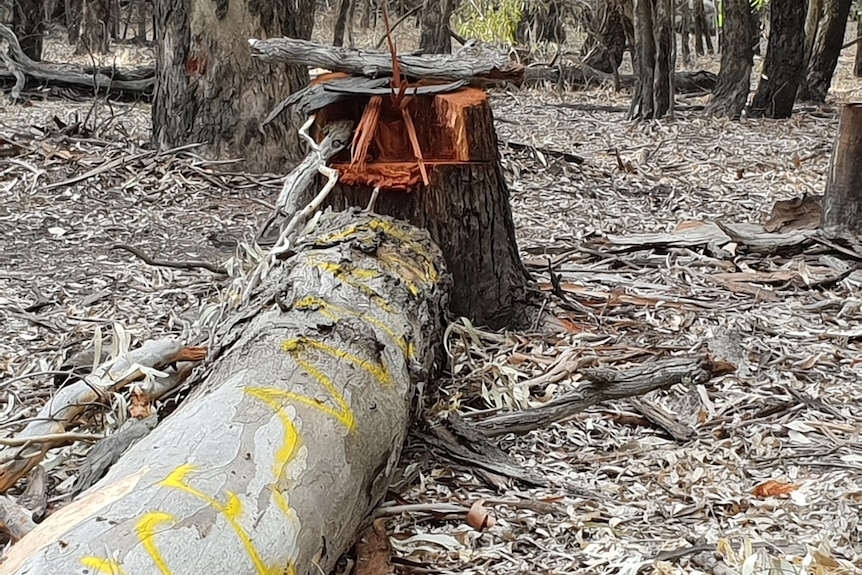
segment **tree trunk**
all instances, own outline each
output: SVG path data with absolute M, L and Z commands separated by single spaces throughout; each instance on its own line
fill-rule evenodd
M 67 31 L 67 40 L 70 45 L 77 45 L 80 27 L 82 6 L 83 0 L 64 0 L 65 4 L 65 23 Z
M 348 12 L 348 8 L 351 0 L 339 0 L 336 15 L 336 20 L 334 25 L 333 40 L 333 46 L 343 46 L 344 38 L 346 27 L 346 23 Z
M 766 117 L 776 119 L 790 117 L 804 66 L 804 26 L 806 14 L 806 5 L 804 0 L 772 0 L 770 8 L 770 26 L 769 37 L 763 72 L 758 88 L 749 109 L 749 117 Z
M 711 9 L 708 15 L 706 10 L 704 0 L 693 0 L 695 46 L 698 55 L 704 55 L 703 41 L 705 41 L 707 51 L 711 54 L 715 54 L 712 38 L 716 28 L 710 18 L 715 19 L 715 6 L 710 4 Z
M 347 150 L 335 158 L 331 165 L 342 171 L 339 183 L 329 196 L 328 203 L 336 209 L 367 205 L 375 188 L 381 188 L 374 209 L 379 213 L 405 220 L 430 232 L 432 238 L 441 248 L 453 279 L 451 310 L 456 315 L 467 317 L 477 324 L 495 328 L 527 324 L 526 287 L 529 277 L 519 257 L 506 182 L 501 168 L 493 117 L 486 92 L 475 88 L 468 88 L 451 93 L 414 97 L 407 107 L 415 129 L 427 179 L 425 183 L 401 114 L 388 97 L 382 98 L 377 134 L 368 149 L 367 162 L 350 165 Z M 363 112 L 365 99 L 359 98 L 331 105 L 317 113 L 320 122 L 346 118 L 358 122 Z
M 691 64 L 691 54 L 689 40 L 689 34 L 692 24 L 691 10 L 689 6 L 689 0 L 678 0 L 678 7 L 680 19 L 680 29 L 683 63 L 687 66 Z
M 455 7 L 455 0 L 425 0 L 422 11 L 422 23 L 419 42 L 419 48 L 422 53 L 429 54 L 451 54 L 451 40 L 449 31 L 450 20 Z
M 536 0 L 526 3 L 521 15 L 521 19 L 515 33 L 516 40 L 521 44 L 531 46 L 538 42 L 553 42 L 559 44 L 565 43 L 567 36 L 558 0 Z
M 36 62 L 41 60 L 43 28 L 44 17 L 42 0 L 13 0 L 13 30 L 19 41 L 20 46 L 26 55 Z
M 429 380 L 439 346 L 449 279 L 439 252 L 423 230 L 371 214 L 336 213 L 322 216 L 312 240 L 297 247 L 298 255 L 272 270 L 237 328 L 231 330 L 231 344 L 216 358 L 210 375 L 172 415 L 125 454 L 102 480 L 16 543 L 0 566 L 0 575 L 66 575 L 76 573 L 181 573 L 237 575 L 330 573 L 341 555 L 349 549 L 364 519 L 385 494 L 410 422 L 416 388 Z
M 862 77 L 862 17 L 857 17 L 857 21 L 856 25 L 857 31 L 857 40 L 854 64 L 854 77 Z
M 862 233 L 862 188 L 859 184 L 862 179 L 862 104 L 846 104 L 842 106 L 838 133 L 834 147 L 826 189 L 823 200 L 822 222 L 821 227 L 825 233 L 834 236 L 852 235 L 859 237 Z
M 644 119 L 662 118 L 666 115 L 673 115 L 674 88 L 673 83 L 676 58 L 675 37 L 673 30 L 673 7 L 672 0 L 636 0 L 635 16 L 636 52 L 635 60 L 638 79 L 629 114 L 631 118 Z
M 826 0 L 823 18 L 818 30 L 807 64 L 807 70 L 800 84 L 799 99 L 805 101 L 824 102 L 830 86 L 841 50 L 851 6 L 853 0 Z
M 77 39 L 76 54 L 105 54 L 109 52 L 109 42 L 110 8 L 111 4 L 110 0 L 83 0 L 80 23 L 80 27 Z
M 211 157 L 243 159 L 242 168 L 251 171 L 283 172 L 285 165 L 293 165 L 301 154 L 295 128 L 288 120 L 279 120 L 262 126 L 262 118 L 285 96 L 308 83 L 307 69 L 303 67 L 266 64 L 250 56 L 249 38 L 288 36 L 298 38 L 309 38 L 313 22 L 313 1 L 281 2 L 277 0 L 217 2 L 214 10 L 202 8 L 213 4 L 207 0 L 157 0 L 156 66 L 157 78 L 152 113 L 152 141 L 155 148 L 164 149 L 195 142 L 205 142 L 204 152 Z
M 811 59 L 812 50 L 817 34 L 818 26 L 823 13 L 823 4 L 824 0 L 809 0 L 806 17 L 805 26 L 805 47 L 804 60 L 807 64 Z
M 599 5 L 593 27 L 593 32 L 585 41 L 582 51 L 585 63 L 590 67 L 606 73 L 611 73 L 618 69 L 622 62 L 625 52 L 634 42 L 634 32 L 632 0 L 603 0 Z
M 744 109 L 748 99 L 750 88 L 750 78 L 753 61 L 751 30 L 752 10 L 749 0 L 723 0 L 724 15 L 722 32 L 723 36 L 723 48 L 721 54 L 721 65 L 717 83 L 706 109 L 707 114 L 738 119 Z

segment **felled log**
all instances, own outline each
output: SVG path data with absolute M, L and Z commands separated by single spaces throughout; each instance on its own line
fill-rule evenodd
M 324 213 L 308 240 L 297 246 L 295 256 L 271 270 L 233 328 L 238 336 L 216 361 L 208 378 L 176 411 L 118 461 L 105 477 L 68 506 L 53 514 L 13 547 L 0 566 L 0 574 L 155 573 L 226 575 L 330 572 L 340 555 L 348 549 L 363 518 L 384 495 L 410 421 L 415 389 L 429 378 L 439 340 L 449 281 L 441 255 L 424 231 L 371 213 Z
M 54 64 L 33 61 L 25 54 L 13 32 L 7 27 L 0 24 L 0 39 L 7 42 L 6 52 L 0 59 L 0 80 L 5 84 L 13 84 L 17 93 L 29 85 L 45 85 L 53 87 L 72 89 L 82 94 L 93 95 L 107 94 L 114 97 L 141 100 L 147 100 L 153 94 L 155 71 L 153 67 L 149 66 L 128 70 L 119 70 L 103 67 L 83 67 L 71 64 Z
M 470 41 L 453 54 L 398 54 L 398 61 L 401 73 L 410 78 L 418 79 L 451 81 L 456 80 L 501 80 L 518 83 L 523 79 L 524 67 L 509 58 L 508 54 L 487 44 Z M 273 38 L 265 40 L 249 39 L 253 55 L 268 61 L 317 67 L 358 76 L 384 77 L 393 75 L 393 58 L 388 52 L 369 51 L 325 45 L 293 38 Z
M 538 65 L 528 67 L 525 74 L 524 85 L 533 85 L 545 82 L 561 83 L 582 86 L 605 85 L 614 85 L 614 78 L 612 74 L 600 71 L 584 64 L 574 65 L 544 66 Z M 684 70 L 675 72 L 674 86 L 677 93 L 693 93 L 710 92 L 715 86 L 718 77 L 713 73 L 705 70 L 693 71 Z M 637 75 L 618 75 L 620 87 L 630 88 L 636 85 Z

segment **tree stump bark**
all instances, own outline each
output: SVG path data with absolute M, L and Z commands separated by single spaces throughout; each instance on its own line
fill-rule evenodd
M 413 97 L 407 107 L 415 127 L 422 156 L 421 168 L 407 134 L 402 114 L 393 107 L 388 97 L 383 97 L 378 131 L 365 162 L 351 165 L 349 149 L 342 152 L 330 165 L 341 172 L 339 183 L 328 198 L 329 205 L 337 209 L 353 206 L 366 207 L 375 188 L 381 189 L 373 209 L 379 213 L 405 220 L 430 232 L 432 238 L 441 248 L 454 282 L 450 310 L 477 323 L 497 328 L 526 322 L 526 286 L 530 278 L 519 257 L 506 182 L 502 173 L 492 113 L 487 95 L 482 89 L 467 88 L 451 93 Z M 320 127 L 331 121 L 347 119 L 359 122 L 369 98 L 358 97 L 331 105 L 318 113 L 317 121 Z
M 121 458 L 108 475 L 72 503 L 52 515 L 11 548 L 0 568 L 1 575 L 136 574 L 152 573 L 242 575 L 329 573 L 351 544 L 364 518 L 384 495 L 411 418 L 415 389 L 429 379 L 439 344 L 449 281 L 440 252 L 425 232 L 390 219 L 368 214 L 333 213 L 322 216 L 311 240 L 299 246 L 295 257 L 270 272 L 247 316 L 234 323 L 235 342 L 216 360 L 210 377 L 171 416 Z
M 862 179 L 862 104 L 855 103 L 842 105 L 838 134 L 835 142 L 826 189 L 824 196 L 821 228 L 828 234 L 837 236 L 862 234 L 862 188 L 859 184 Z

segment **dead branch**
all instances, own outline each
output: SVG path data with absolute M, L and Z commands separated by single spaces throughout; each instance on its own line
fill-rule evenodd
M 519 83 L 523 80 L 524 68 L 519 64 L 511 60 L 507 54 L 483 43 L 473 42 L 467 44 L 453 54 L 426 55 L 404 54 L 396 56 L 402 75 L 415 79 L 458 80 L 498 80 Z M 249 39 L 252 54 L 266 61 L 317 67 L 357 75 L 368 76 L 374 78 L 393 75 L 392 56 L 387 52 L 377 52 L 329 46 L 292 38 L 275 38 L 265 40 Z
M 216 274 L 227 275 L 227 270 L 223 267 L 204 261 L 175 261 L 156 259 L 150 257 L 142 251 L 134 247 L 127 244 L 115 244 L 110 249 L 122 249 L 130 252 L 149 265 L 157 267 L 166 267 L 178 269 L 205 269 Z
M 624 371 L 620 371 L 604 368 L 584 369 L 580 372 L 589 380 L 576 390 L 560 397 L 538 408 L 493 416 L 473 424 L 477 431 L 486 437 L 493 437 L 508 433 L 522 434 L 568 418 L 593 405 L 609 400 L 641 395 L 653 390 L 666 388 L 678 383 L 700 384 L 706 382 L 715 375 L 727 372 L 728 364 L 715 364 L 706 356 L 672 358 L 643 364 Z

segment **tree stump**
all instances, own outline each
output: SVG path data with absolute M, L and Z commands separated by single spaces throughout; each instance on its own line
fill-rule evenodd
M 416 159 L 401 112 L 395 109 L 387 96 L 382 98 L 378 129 L 365 162 L 351 164 L 349 149 L 338 155 L 330 165 L 341 172 L 339 183 L 327 199 L 334 209 L 367 206 L 375 188 L 380 190 L 374 206 L 376 212 L 407 221 L 430 232 L 432 238 L 441 249 L 454 282 L 450 304 L 452 312 L 493 328 L 526 322 L 526 286 L 530 278 L 519 257 L 506 182 L 502 173 L 492 113 L 486 91 L 476 88 L 466 88 L 450 93 L 413 97 L 407 107 L 416 130 L 422 161 Z M 320 127 L 331 121 L 348 119 L 358 123 L 369 101 L 369 97 L 356 97 L 327 106 L 316 115 Z
M 227 331 L 235 337 L 217 360 L 207 380 L 164 422 L 127 452 L 102 480 L 18 541 L 0 564 L 1 575 L 156 574 L 252 575 L 330 573 L 339 557 L 348 550 L 364 518 L 384 496 L 411 419 L 416 388 L 429 379 L 439 346 L 449 281 L 440 253 L 424 231 L 372 214 L 332 213 L 322 216 L 311 239 L 297 247 L 296 257 L 271 270 L 260 290 Z
M 862 235 L 862 188 L 858 185 L 862 178 L 862 103 L 853 103 L 842 106 L 838 133 L 834 147 L 826 189 L 824 196 L 821 228 L 829 235 Z

